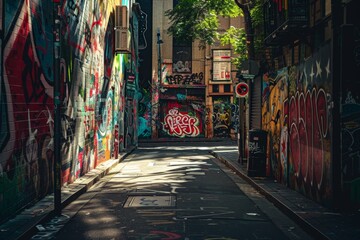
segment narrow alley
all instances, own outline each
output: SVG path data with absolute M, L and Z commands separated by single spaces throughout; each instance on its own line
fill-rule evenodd
M 55 237 L 57 239 L 277 239 L 312 239 L 302 231 L 299 227 L 283 214 L 245 182 L 209 153 L 219 142 L 211 143 L 178 143 L 168 144 L 160 143 L 141 146 L 122 162 L 117 165 L 103 178 L 87 192 L 63 209 L 63 219 L 58 225 L 62 225 L 54 231 L 54 219 L 42 224 L 43 229 L 35 234 L 31 239 L 47 239 Z M 221 147 L 228 152 L 236 151 L 236 147 L 230 145 Z

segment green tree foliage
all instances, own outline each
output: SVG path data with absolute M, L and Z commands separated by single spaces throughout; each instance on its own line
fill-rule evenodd
M 238 65 L 243 61 L 249 58 L 255 59 L 255 45 L 257 50 L 261 45 L 261 34 L 254 35 L 254 29 L 260 29 L 262 22 L 262 4 L 263 0 L 179 0 L 179 3 L 172 9 L 166 12 L 171 22 L 168 32 L 178 39 L 183 39 L 187 41 L 196 39 L 200 41 L 200 47 L 204 47 L 206 44 L 211 45 L 218 40 L 223 44 L 230 44 L 233 46 L 235 53 L 239 54 L 239 58 L 235 59 L 235 63 Z M 219 23 L 218 16 L 229 17 L 236 17 L 243 14 L 245 21 L 245 29 L 238 29 L 232 26 L 224 33 L 218 33 Z
M 239 57 L 233 58 L 233 63 L 239 67 L 239 65 L 240 67 L 242 62 L 246 61 L 248 58 L 246 39 L 246 34 L 244 29 L 242 28 L 236 28 L 232 26 L 224 33 L 219 35 L 219 39 L 222 45 L 231 44 L 233 47 L 234 51 L 238 56 Z
M 169 18 L 171 22 L 171 25 L 168 30 L 170 34 L 171 34 L 178 39 L 182 39 L 185 41 L 199 39 L 202 44 L 213 44 L 216 40 L 218 36 L 218 15 L 237 17 L 240 13 L 239 9 L 235 4 L 233 0 L 180 0 L 178 4 L 172 9 L 166 12 L 166 14 Z

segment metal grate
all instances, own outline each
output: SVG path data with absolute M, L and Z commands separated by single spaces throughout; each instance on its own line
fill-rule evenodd
M 174 196 L 128 196 L 128 197 L 124 205 L 124 208 L 137 207 L 174 207 L 176 202 L 176 197 Z

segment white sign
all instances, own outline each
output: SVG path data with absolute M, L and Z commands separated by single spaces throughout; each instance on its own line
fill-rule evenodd
M 230 81 L 231 79 L 231 50 L 213 50 L 213 76 L 212 80 L 215 81 Z

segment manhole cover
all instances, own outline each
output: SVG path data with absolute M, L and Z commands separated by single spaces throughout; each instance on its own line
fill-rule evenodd
M 128 197 L 124 205 L 124 208 L 137 207 L 174 207 L 176 199 L 175 196 L 128 196 Z

